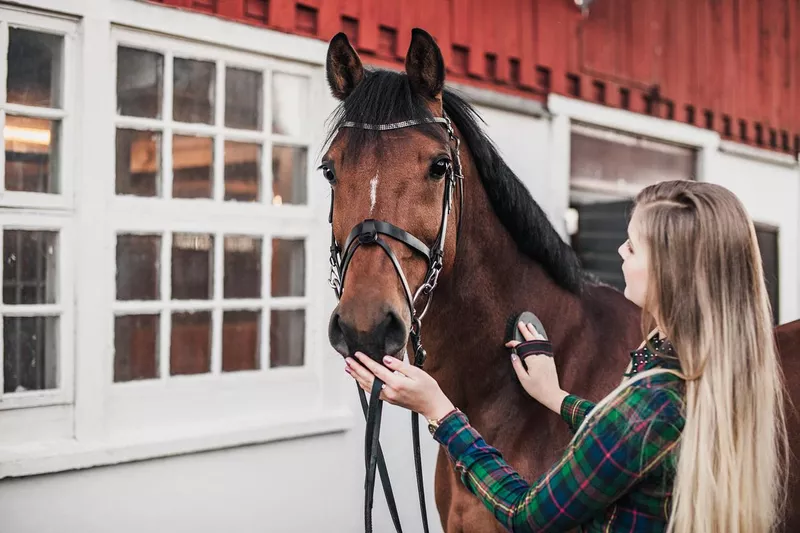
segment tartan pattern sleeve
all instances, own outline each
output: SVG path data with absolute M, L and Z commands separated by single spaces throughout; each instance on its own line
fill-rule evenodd
M 596 405 L 590 401 L 583 399 L 573 395 L 568 395 L 563 400 L 561 408 L 561 417 L 569 426 L 573 433 L 577 431 L 585 418 Z
M 586 429 L 566 451 L 560 461 L 534 483 L 530 485 L 506 463 L 499 451 L 487 444 L 460 411 L 444 419 L 433 437 L 446 448 L 464 485 L 473 492 L 507 529 L 516 533 L 548 531 L 565 531 L 594 519 L 630 490 L 666 458 L 677 444 L 684 422 L 674 394 L 647 387 L 632 386 L 625 390 L 607 406 L 592 426 Z M 648 515 L 639 515 L 636 531 L 660 531 L 655 523 L 648 525 Z

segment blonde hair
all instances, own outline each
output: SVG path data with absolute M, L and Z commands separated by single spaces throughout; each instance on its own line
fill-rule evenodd
M 754 226 L 739 200 L 728 190 L 714 184 L 672 180 L 645 188 L 635 199 L 634 222 L 649 259 L 648 287 L 643 315 L 643 334 L 656 326 L 675 348 L 685 382 L 684 425 L 679 446 L 668 530 L 673 533 L 764 533 L 778 526 L 784 504 L 788 447 L 785 424 L 783 379 L 775 346 L 770 308 Z M 625 388 L 652 375 L 671 371 L 650 370 L 624 382 L 595 408 L 580 427 L 578 434 Z

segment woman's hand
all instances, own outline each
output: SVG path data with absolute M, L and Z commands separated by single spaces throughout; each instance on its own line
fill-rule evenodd
M 347 358 L 345 371 L 355 379 L 363 390 L 370 394 L 375 376 L 385 383 L 380 398 L 390 403 L 416 412 L 428 419 L 440 419 L 455 409 L 452 403 L 444 394 L 435 380 L 428 374 L 421 369 L 390 356 L 383 357 L 386 368 L 358 351 L 355 355 L 357 359 Z
M 529 395 L 556 413 L 560 413 L 562 403 L 567 393 L 561 389 L 553 357 L 546 355 L 530 355 L 525 358 L 525 363 L 527 370 L 516 353 L 512 353 L 511 358 L 513 367 L 523 387 Z M 526 341 L 539 340 L 545 340 L 545 337 L 538 333 L 533 325 L 520 322 L 518 326 L 521 333 Z M 517 341 L 510 341 L 505 347 L 513 348 L 521 343 Z

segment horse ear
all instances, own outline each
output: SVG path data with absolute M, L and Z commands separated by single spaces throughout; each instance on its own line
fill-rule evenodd
M 326 66 L 328 83 L 334 97 L 340 100 L 346 99 L 364 78 L 364 68 L 357 53 L 350 44 L 346 34 L 339 32 L 330 42 L 327 55 Z
M 415 27 L 412 31 L 412 38 L 405 62 L 406 71 L 413 90 L 418 93 L 430 99 L 436 99 L 440 96 L 444 86 L 445 74 L 445 65 L 440 49 L 431 35 L 425 31 Z

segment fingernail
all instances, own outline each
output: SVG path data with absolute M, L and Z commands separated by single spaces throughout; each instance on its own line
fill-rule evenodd
M 345 361 L 346 365 L 349 367 L 351 364 L 351 360 L 350 358 L 346 358 Z
M 512 353 L 511 356 L 510 355 L 512 361 L 516 361 L 517 360 L 517 356 L 516 353 Z
M 346 373 L 351 374 L 351 371 L 349 367 L 345 367 L 345 369 L 344 369 Z
M 393 364 L 394 360 L 394 358 L 390 356 L 385 356 L 383 359 L 384 363 L 387 364 Z

